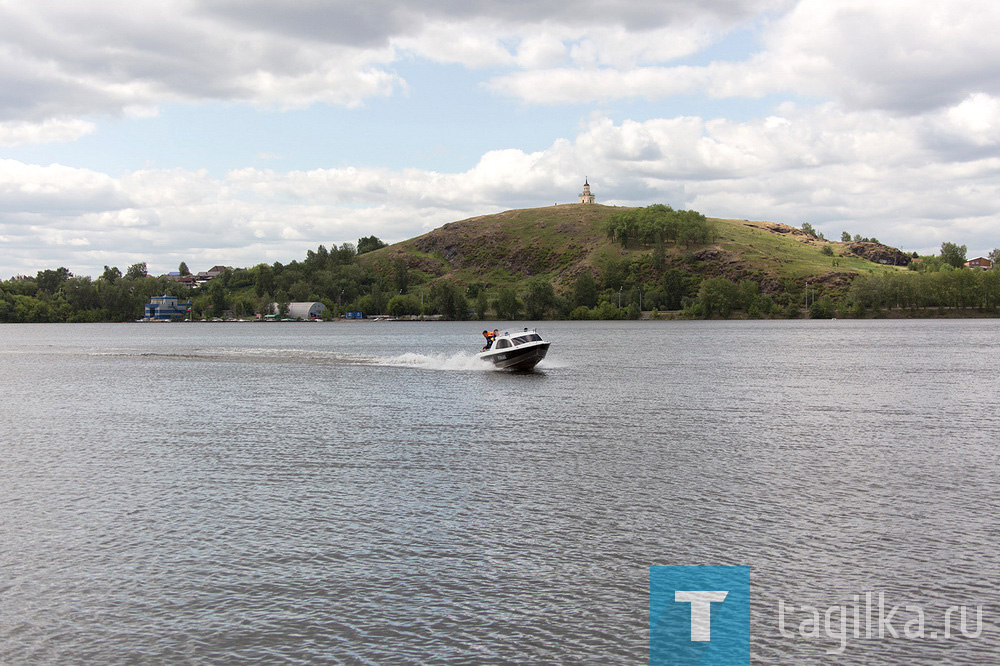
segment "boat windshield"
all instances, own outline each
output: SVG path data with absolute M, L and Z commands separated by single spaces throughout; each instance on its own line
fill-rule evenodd
M 514 345 L 519 345 L 531 342 L 537 341 L 541 341 L 541 336 L 535 333 L 531 333 L 523 335 L 512 338 Z

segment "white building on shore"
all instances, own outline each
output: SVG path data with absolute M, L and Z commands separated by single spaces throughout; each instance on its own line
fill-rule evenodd
M 320 302 L 291 302 L 287 304 L 287 317 L 293 319 L 302 319 L 304 320 L 320 318 L 326 309 L 324 304 Z M 264 314 L 271 315 L 277 315 L 281 314 L 281 306 L 277 303 L 272 303 L 270 307 L 270 312 Z

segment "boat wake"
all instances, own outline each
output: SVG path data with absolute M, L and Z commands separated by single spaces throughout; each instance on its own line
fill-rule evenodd
M 442 371 L 495 372 L 499 370 L 491 363 L 485 362 L 472 353 L 462 352 L 451 354 L 425 354 L 410 352 L 397 355 L 375 355 L 306 349 L 284 348 L 256 348 L 234 347 L 228 348 L 155 351 L 128 349 L 94 350 L 88 351 L 88 356 L 115 357 L 145 357 L 191 361 L 266 362 L 298 364 L 303 363 L 321 366 L 375 366 Z M 547 359 L 538 365 L 539 369 L 562 367 Z
M 492 364 L 484 362 L 474 355 L 463 353 L 454 354 L 449 356 L 443 355 L 428 355 L 409 352 L 397 356 L 376 358 L 372 364 L 393 367 L 407 367 L 431 370 L 492 372 L 496 369 Z

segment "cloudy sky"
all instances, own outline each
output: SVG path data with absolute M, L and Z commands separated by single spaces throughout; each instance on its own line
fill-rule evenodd
M 812 224 L 831 238 L 847 230 L 911 250 L 936 252 L 943 240 L 968 245 L 970 258 L 1000 245 L 1000 4 L 983 0 L 580 0 L 411 0 L 405 3 L 388 0 L 0 0 L 0 278 L 64 265 L 80 276 L 145 260 L 153 273 L 175 270 L 182 259 L 194 270 L 300 259 L 308 249 L 374 234 L 386 241 L 403 240 L 459 218 L 511 209 L 573 202 L 587 176 L 600 203 L 630 205 L 664 203 L 717 216 Z

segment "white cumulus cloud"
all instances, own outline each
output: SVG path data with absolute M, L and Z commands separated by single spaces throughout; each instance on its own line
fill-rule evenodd
M 72 143 L 100 145 L 102 123 L 118 118 L 158 120 L 159 108 L 197 109 L 205 101 L 267 109 L 269 120 L 290 109 L 378 106 L 386 121 L 406 129 L 420 151 L 421 122 L 433 124 L 444 107 L 461 109 L 484 144 L 457 166 L 431 169 L 335 156 L 317 168 L 279 169 L 295 159 L 295 145 L 262 141 L 278 123 L 263 123 L 261 133 L 246 132 L 247 161 L 212 171 L 202 165 L 155 160 L 177 168 L 86 169 L 87 160 L 0 157 L 0 241 L 9 274 L 65 265 L 76 272 L 99 273 L 103 266 L 147 261 L 154 270 L 171 270 L 179 263 L 241 265 L 298 258 L 310 247 L 372 235 L 398 241 L 456 219 L 512 208 L 573 201 L 587 175 L 600 202 L 641 205 L 659 201 L 713 215 L 772 219 L 798 225 L 805 221 L 836 237 L 844 229 L 926 252 L 949 239 L 983 252 L 1000 245 L 994 217 L 1000 205 L 1000 42 L 1000 7 L 979 1 L 863 0 L 614 0 L 488 2 L 447 0 L 343 2 L 236 0 L 117 0 L 73 4 L 8 0 L 0 4 L 0 144 L 9 151 Z M 510 113 L 551 131 L 547 137 L 495 133 L 461 104 L 477 95 L 456 87 L 476 80 L 495 102 L 495 117 Z M 411 116 L 384 111 L 414 91 L 402 72 L 445 76 L 461 67 L 467 79 Z M 698 100 L 769 100 L 766 110 L 736 115 L 698 110 Z M 212 143 L 203 134 L 178 132 L 177 141 Z M 329 130 L 352 140 L 355 129 L 346 122 Z M 743 49 L 727 50 L 734 34 L 746 40 Z M 670 110 L 680 98 L 688 102 L 683 113 Z M 558 131 L 552 117 L 567 108 Z M 383 141 L 376 128 L 368 140 Z
M 18 121 L 0 122 L 0 146 L 15 146 L 29 144 L 59 143 L 73 141 L 96 131 L 96 127 L 94 123 L 78 119 L 62 119 L 50 118 L 40 122 Z

